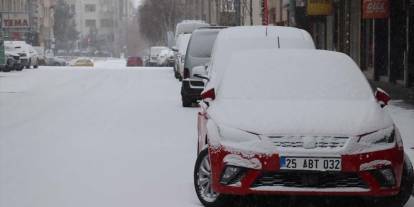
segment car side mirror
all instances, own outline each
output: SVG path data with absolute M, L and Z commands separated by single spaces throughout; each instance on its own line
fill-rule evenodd
M 197 66 L 193 68 L 192 71 L 194 77 L 200 78 L 204 80 L 209 80 L 208 76 L 207 78 L 207 74 L 206 67 L 204 66 Z
M 381 106 L 382 108 L 386 106 L 391 99 L 390 95 L 383 90 L 384 89 L 378 88 L 377 88 L 375 92 L 375 97 L 377 101 Z
M 178 48 L 174 46 L 170 49 L 173 50 L 171 51 L 178 52 Z

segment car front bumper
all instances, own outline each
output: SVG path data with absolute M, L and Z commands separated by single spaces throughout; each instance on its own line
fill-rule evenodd
M 200 80 L 196 79 L 184 79 L 182 82 L 181 95 L 184 97 L 194 100 L 200 100 L 201 98 L 201 92 L 203 91 L 204 87 L 204 82 Z
M 276 153 L 272 154 L 257 154 L 250 152 L 246 154 L 233 149 L 228 150 L 223 146 L 219 147 L 209 148 L 209 153 L 212 169 L 212 186 L 215 192 L 224 194 L 243 195 L 255 194 L 286 195 L 316 195 L 351 196 L 390 196 L 398 194 L 401 180 L 404 157 L 404 152 L 402 148 L 396 147 L 390 149 L 366 153 L 347 155 L 341 155 L 342 165 L 341 171 L 337 172 L 306 171 L 288 170 L 280 170 L 280 155 Z M 234 182 L 223 184 L 222 177 L 227 166 L 236 166 L 242 168 L 240 175 L 236 176 Z M 384 186 L 382 178 L 378 176 L 379 171 L 385 169 L 390 169 L 394 175 L 395 185 L 391 185 Z

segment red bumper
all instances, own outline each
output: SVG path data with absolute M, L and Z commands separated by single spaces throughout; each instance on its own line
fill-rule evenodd
M 209 150 L 212 168 L 212 186 L 215 191 L 224 194 L 244 195 L 253 194 L 297 195 L 324 195 L 347 196 L 390 196 L 398 193 L 402 174 L 404 155 L 403 149 L 397 147 L 387 150 L 351 155 L 342 155 L 342 171 L 339 173 L 351 173 L 358 177 L 362 182 L 366 184 L 366 188 L 363 189 L 359 188 L 320 188 L 316 189 L 303 187 L 304 188 L 278 187 L 273 186 L 258 188 L 254 186 L 255 181 L 264 173 L 275 173 L 282 172 L 279 167 L 279 154 L 267 155 L 255 155 L 253 158 L 257 158 L 261 164 L 261 169 L 252 169 L 246 168 L 238 183 L 237 184 L 225 185 L 220 183 L 221 177 L 227 164 L 223 161 L 227 155 L 235 154 L 234 150 L 233 152 L 226 151 L 223 147 L 219 149 Z M 390 187 L 382 187 L 371 171 L 386 168 L 391 168 L 395 176 L 395 185 Z M 386 166 L 380 165 L 375 165 L 373 170 L 361 170 L 361 165 L 367 163 L 374 162 L 377 160 L 386 160 L 392 164 Z M 246 158 L 240 153 L 235 153 L 239 156 L 248 160 L 253 157 Z

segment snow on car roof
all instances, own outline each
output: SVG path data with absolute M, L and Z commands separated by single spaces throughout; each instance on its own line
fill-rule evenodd
M 365 77 L 354 61 L 346 55 L 341 53 L 319 50 L 258 50 L 250 51 L 238 52 L 232 55 L 224 74 L 217 93 L 218 97 L 238 99 L 295 100 L 311 99 L 336 100 L 362 100 L 373 99 L 372 91 Z
M 211 64 L 208 69 L 211 76 L 220 77 L 223 72 L 223 68 L 225 68 L 231 54 L 238 51 L 265 49 L 315 49 L 314 43 L 309 33 L 303 30 L 297 28 L 291 27 L 267 26 L 241 26 L 239 27 L 232 27 L 221 30 L 217 37 L 212 51 L 211 60 Z M 214 82 L 210 82 L 206 88 L 210 88 Z

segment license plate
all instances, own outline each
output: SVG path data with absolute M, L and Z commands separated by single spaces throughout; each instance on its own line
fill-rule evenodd
M 286 157 L 282 156 L 281 158 L 280 156 L 280 169 L 289 170 L 299 170 L 320 171 L 341 171 L 341 158 L 335 158 L 313 157 Z

